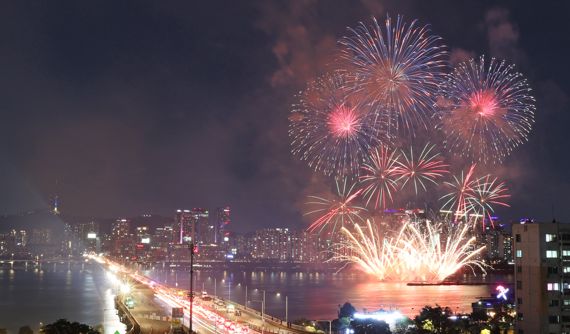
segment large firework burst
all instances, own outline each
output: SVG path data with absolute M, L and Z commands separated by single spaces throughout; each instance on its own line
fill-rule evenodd
M 366 206 L 372 204 L 375 209 L 385 209 L 388 200 L 392 203 L 392 193 L 397 190 L 397 181 L 400 174 L 398 166 L 399 155 L 395 150 L 391 150 L 384 146 L 371 151 L 369 158 L 363 165 L 361 174 L 358 180 L 361 182 L 363 195 L 366 199 Z
M 470 159 L 475 162 L 494 163 L 500 162 L 511 153 L 512 149 L 527 140 L 527 136 L 534 122 L 535 99 L 530 95 L 531 89 L 521 73 L 515 72 L 513 65 L 508 65 L 503 61 L 498 61 L 493 58 L 488 64 L 482 55 L 478 60 L 472 59 L 468 62 L 462 63 L 456 68 L 442 87 L 438 107 L 442 109 L 442 126 L 446 136 L 446 146 L 457 155 Z
M 366 212 L 366 208 L 358 206 L 355 200 L 362 191 L 355 189 L 355 184 L 349 184 L 346 178 L 341 181 L 335 179 L 336 187 L 336 193 L 334 199 L 318 196 L 309 196 L 309 200 L 305 203 L 311 208 L 305 215 L 313 215 L 318 216 L 308 228 L 309 232 L 327 230 L 333 232 L 351 222 L 351 224 L 364 221 L 362 214 Z
M 290 122 L 289 134 L 292 139 L 292 153 L 304 160 L 316 170 L 320 170 L 326 175 L 336 175 L 341 176 L 357 174 L 361 162 L 367 152 L 372 148 L 380 144 L 381 131 L 378 131 L 376 117 L 369 109 L 355 102 L 348 94 L 344 77 L 338 73 L 326 75 L 310 84 L 306 90 L 299 95 L 299 103 L 295 105 L 289 118 Z
M 446 66 L 446 52 L 440 37 L 432 35 L 427 26 L 419 26 L 416 20 L 407 25 L 399 15 L 394 22 L 388 15 L 383 26 L 374 18 L 372 25 L 368 26 L 361 22 L 355 29 L 349 29 L 350 35 L 341 39 L 341 60 L 348 77 L 349 89 L 358 96 L 361 103 L 373 106 L 381 119 L 390 125 L 389 132 L 402 127 L 413 134 L 417 127 L 427 128 L 434 112 L 434 97 L 443 78 L 443 71 Z
M 485 264 L 476 258 L 486 247 L 475 247 L 476 238 L 469 235 L 470 226 L 466 224 L 459 226 L 442 223 L 435 223 L 429 220 L 415 221 L 407 221 L 399 231 L 391 235 L 379 230 L 378 226 L 369 221 L 365 224 L 355 224 L 352 230 L 344 226 L 340 231 L 347 236 L 348 241 L 337 245 L 334 260 L 356 264 L 360 269 L 382 281 L 425 282 L 440 282 L 464 267 L 485 269 Z
M 428 143 L 423 148 L 419 154 L 414 154 L 413 147 L 410 147 L 409 152 L 402 151 L 402 158 L 398 162 L 399 167 L 396 172 L 400 175 L 399 180 L 402 180 L 402 188 L 408 185 L 413 186 L 416 194 L 420 188 L 424 191 L 427 191 L 426 183 L 430 183 L 437 184 L 437 179 L 449 172 L 448 169 L 449 165 L 445 163 L 439 156 L 439 153 L 435 151 L 435 146 Z

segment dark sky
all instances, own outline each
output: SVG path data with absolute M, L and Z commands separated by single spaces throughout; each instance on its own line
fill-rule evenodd
M 60 195 L 63 212 L 84 216 L 128 216 L 149 212 L 171 215 L 176 208 L 231 206 L 235 230 L 269 226 L 302 226 L 300 206 L 304 196 L 320 187 L 322 180 L 290 154 L 287 117 L 294 93 L 302 88 L 307 79 L 324 70 L 338 38 L 359 21 L 396 13 L 431 24 L 434 32 L 443 37 L 457 60 L 469 55 L 488 54 L 512 60 L 528 78 L 537 98 L 536 123 L 528 142 L 515 151 L 496 172 L 507 181 L 512 193 L 511 208 L 499 212 L 510 219 L 526 216 L 550 221 L 553 213 L 559 220 L 570 221 L 570 149 L 568 100 L 570 69 L 568 58 L 570 39 L 567 17 L 570 7 L 566 1 L 539 2 L 437 1 L 115 1 L 5 1 L 0 12 L 0 150 L 0 213 L 9 214 L 46 206 L 56 191 Z

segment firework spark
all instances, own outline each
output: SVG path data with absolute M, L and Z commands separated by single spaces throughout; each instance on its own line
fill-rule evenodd
M 375 209 L 385 209 L 387 201 L 393 202 L 392 193 L 397 190 L 398 179 L 400 174 L 398 166 L 399 156 L 395 150 L 390 151 L 387 147 L 383 146 L 372 151 L 368 160 L 363 164 L 361 176 L 360 175 L 359 180 L 363 186 L 362 191 L 365 198 L 367 207 L 372 202 Z
M 418 194 L 418 190 L 420 187 L 425 191 L 427 190 L 426 183 L 430 183 L 437 184 L 436 180 L 449 172 L 448 169 L 449 165 L 445 164 L 442 159 L 439 159 L 439 153 L 434 150 L 435 146 L 428 143 L 424 147 L 419 155 L 414 155 L 413 147 L 410 148 L 409 153 L 402 151 L 402 158 L 397 162 L 399 166 L 397 172 L 400 176 L 399 180 L 403 180 L 402 187 L 403 188 L 407 185 L 413 185 L 416 194 Z
M 503 61 L 498 61 L 493 58 L 487 65 L 482 55 L 478 60 L 472 59 L 468 62 L 460 64 L 448 78 L 440 92 L 441 98 L 438 103 L 442 111 L 442 127 L 446 135 L 446 146 L 457 155 L 470 159 L 475 162 L 488 163 L 494 163 L 501 162 L 518 145 L 525 142 L 534 122 L 535 99 L 530 95 L 531 89 L 526 81 L 520 73 L 514 71 L 514 65 L 508 65 Z
M 468 211 L 477 212 L 476 216 L 480 217 L 483 230 L 485 229 L 485 218 L 488 218 L 490 223 L 493 224 L 493 221 L 491 215 L 494 211 L 494 206 L 497 205 L 505 207 L 509 207 L 509 204 L 504 201 L 510 197 L 507 187 L 503 182 L 499 182 L 496 178 L 492 178 L 491 175 L 487 175 L 478 179 L 471 195 L 471 196 L 466 199 L 469 207 Z M 477 219 L 474 222 L 475 225 L 477 223 Z
M 347 236 L 348 242 L 337 245 L 343 252 L 336 252 L 333 260 L 356 264 L 360 269 L 382 281 L 423 282 L 441 282 L 465 266 L 473 270 L 476 266 L 485 272 L 486 265 L 476 258 L 486 247 L 475 247 L 476 238 L 469 236 L 470 227 L 466 224 L 459 226 L 432 222 L 428 220 L 418 222 L 409 221 L 392 237 L 383 237 L 377 226 L 368 221 L 363 227 L 355 223 L 354 232 L 344 226 L 340 231 Z
M 330 199 L 318 196 L 309 196 L 309 200 L 306 204 L 314 208 L 304 214 L 307 215 L 318 215 L 318 217 L 308 228 L 309 232 L 317 231 L 321 232 L 326 229 L 333 232 L 348 223 L 353 223 L 365 221 L 361 215 L 367 210 L 354 202 L 362 190 L 355 190 L 355 184 L 349 185 L 346 178 L 342 181 L 336 180 L 336 195 L 334 199 Z
M 299 103 L 295 105 L 289 118 L 290 122 L 289 134 L 292 139 L 292 153 L 304 160 L 315 170 L 320 170 L 326 175 L 332 175 L 343 176 L 357 174 L 360 164 L 369 150 L 382 142 L 375 115 L 367 108 L 354 102 L 345 89 L 345 79 L 340 73 L 334 73 L 325 76 L 314 82 L 299 96 Z
M 416 20 L 407 25 L 399 15 L 394 22 L 388 15 L 384 29 L 375 18 L 370 28 L 362 22 L 354 29 L 349 29 L 350 35 L 341 39 L 341 63 L 345 65 L 349 83 L 348 88 L 359 97 L 362 103 L 374 106 L 381 119 L 395 129 L 402 128 L 413 133 L 415 128 L 420 127 L 427 128 L 434 111 L 434 97 L 444 76 L 443 71 L 446 67 L 446 52 L 440 38 L 431 34 L 428 26 L 419 26 Z
M 451 192 L 441 197 L 440 200 L 444 201 L 441 211 L 450 213 L 454 216 L 454 220 L 457 221 L 461 219 L 468 219 L 470 213 L 474 206 L 470 205 L 469 199 L 475 197 L 475 188 L 477 181 L 474 175 L 476 164 L 473 164 L 465 174 L 463 170 L 459 176 L 453 176 L 453 180 L 444 182 L 444 184 L 451 188 Z

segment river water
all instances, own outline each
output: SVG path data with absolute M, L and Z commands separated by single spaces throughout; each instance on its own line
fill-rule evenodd
M 408 316 L 415 316 L 423 306 L 436 304 L 449 307 L 454 311 L 471 312 L 471 304 L 482 297 L 489 297 L 498 284 L 509 284 L 513 278 L 508 276 L 464 277 L 465 281 L 489 281 L 490 285 L 421 286 L 409 286 L 403 283 L 393 283 L 379 282 L 360 272 L 320 273 L 253 271 L 195 271 L 195 290 L 206 290 L 209 294 L 241 303 L 246 304 L 246 288 L 247 294 L 248 306 L 260 310 L 263 297 L 263 290 L 265 290 L 266 313 L 285 319 L 287 298 L 288 320 L 304 318 L 315 320 L 336 318 L 339 305 L 348 301 L 359 311 L 372 311 L 380 309 L 396 309 Z M 170 286 L 189 289 L 189 273 L 180 271 L 155 269 L 144 272 L 149 276 L 160 282 Z
M 60 263 L 42 264 L 41 269 L 30 262 L 27 267 L 22 264 L 18 264 L 13 267 L 4 263 L 0 268 L 0 328 L 6 328 L 9 334 L 18 333 L 19 328 L 28 325 L 37 333 L 41 324 L 51 323 L 61 318 L 88 324 L 93 326 L 102 325 L 106 333 L 125 332 L 125 325 L 119 322 L 114 306 L 114 289 L 105 277 L 104 271 L 98 264 L 78 264 Z

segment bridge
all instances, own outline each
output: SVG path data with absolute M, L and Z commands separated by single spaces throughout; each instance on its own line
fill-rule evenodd
M 190 303 L 188 299 L 188 291 L 177 289 L 158 283 L 143 275 L 106 258 L 92 255 L 91 258 L 105 267 L 110 278 L 115 284 L 120 296 L 119 301 L 124 304 L 130 303 L 133 307 L 128 311 L 138 325 L 132 328 L 139 328 L 141 333 L 163 333 L 170 329 L 170 325 L 175 319 L 171 318 L 172 308 L 183 308 L 183 315 L 182 323 L 186 331 L 188 327 Z M 256 333 L 303 334 L 307 333 L 302 326 L 288 324 L 284 320 L 234 302 L 211 297 L 203 298 L 195 297 L 193 303 L 192 327 L 195 332 L 204 333 L 252 334 Z

